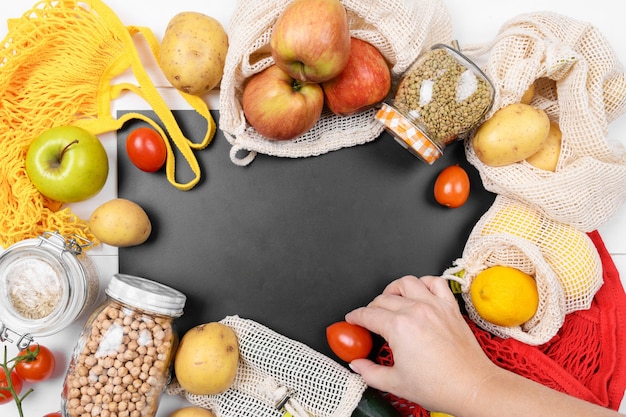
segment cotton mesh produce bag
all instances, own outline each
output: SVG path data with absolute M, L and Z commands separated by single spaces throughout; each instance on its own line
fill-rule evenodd
M 326 109 L 316 125 L 309 131 L 299 137 L 289 141 L 271 141 L 258 134 L 246 121 L 241 104 L 244 83 L 246 79 L 272 65 L 274 61 L 270 55 L 269 43 L 274 23 L 290 2 L 282 0 L 239 0 L 229 26 L 229 47 L 220 88 L 220 126 L 231 145 L 230 159 L 237 165 L 247 165 L 253 161 L 257 153 L 292 158 L 315 156 L 339 149 L 369 142 L 378 137 L 384 126 L 375 120 L 375 108 L 350 116 L 336 116 Z M 452 39 L 451 19 L 443 2 L 439 0 L 342 0 L 347 13 L 352 36 L 371 43 L 381 52 L 391 67 L 392 81 L 397 80 L 422 51 L 436 43 L 449 43 Z
M 5 247 L 25 239 L 36 237 L 47 231 L 58 231 L 64 235 L 79 235 L 96 244 L 97 240 L 90 231 L 86 221 L 79 218 L 62 203 L 48 199 L 37 191 L 26 175 L 24 163 L 29 144 L 45 130 L 58 125 L 74 125 L 82 127 L 96 135 L 117 130 L 129 119 L 139 119 L 149 124 L 165 138 L 167 148 L 166 175 L 171 184 L 180 190 L 188 190 L 198 183 L 201 173 L 194 152 L 206 147 L 214 135 L 216 127 L 207 105 L 201 98 L 179 93 L 206 121 L 206 135 L 202 138 L 186 138 L 168 106 L 150 79 L 139 56 L 138 45 L 144 43 L 157 59 L 159 54 L 159 43 L 149 28 L 124 25 L 114 12 L 100 0 L 39 1 L 21 16 L 8 20 L 8 31 L 0 48 L 0 176 L 2 180 L 0 188 L 0 246 Z M 111 113 L 112 101 L 125 93 L 136 94 L 143 98 L 157 114 L 160 123 L 140 113 L 130 112 L 116 120 Z M 192 172 L 191 180 L 174 174 L 175 162 L 173 147 L 177 148 Z M 135 78 L 134 82 L 120 82 L 115 78 L 130 70 Z
M 551 218 L 587 232 L 593 231 L 613 214 L 626 199 L 626 151 L 620 141 L 608 139 L 608 124 L 624 113 L 626 105 L 626 81 L 623 66 L 603 35 L 591 24 L 554 13 L 540 12 L 519 15 L 506 22 L 492 41 L 483 45 L 469 45 L 462 51 L 477 62 L 484 63 L 485 72 L 495 86 L 497 92 L 493 108 L 487 117 L 506 105 L 518 102 L 531 84 L 535 83 L 536 91 L 531 104 L 546 111 L 550 119 L 558 124 L 562 132 L 561 152 L 555 173 L 533 167 L 525 161 L 501 167 L 491 167 L 484 164 L 477 158 L 469 140 L 465 141 L 467 159 L 479 170 L 485 188 L 495 193 L 510 196 L 525 201 Z
M 360 400 L 366 386 L 361 377 L 333 360 L 301 343 L 288 338 L 254 321 L 236 316 L 227 316 L 220 322 L 233 330 L 237 336 L 239 347 L 239 365 L 234 381 L 230 388 L 222 393 L 214 395 L 196 395 L 188 393 L 174 380 L 167 388 L 168 393 L 183 396 L 196 406 L 212 410 L 219 417 L 282 417 L 287 410 L 295 417 L 335 417 L 350 416 Z
M 466 242 L 461 258 L 455 261 L 454 266 L 444 272 L 444 276 L 459 282 L 469 317 L 482 328 L 500 337 L 511 337 L 534 346 L 545 343 L 557 333 L 563 322 L 565 315 L 578 310 L 588 309 L 596 293 L 603 284 L 601 259 L 593 243 L 587 234 L 569 225 L 555 221 L 526 203 L 499 194 L 489 209 L 474 226 Z M 495 265 L 510 266 L 535 277 L 539 294 L 539 305 L 533 318 L 521 326 L 513 327 L 497 326 L 482 319 L 475 310 L 469 292 L 473 280 L 482 270 Z
M 588 233 L 601 258 L 604 284 L 596 294 L 589 308 L 568 314 L 559 332 L 547 343 L 535 347 L 511 338 L 501 338 L 482 329 L 465 316 L 467 322 L 487 356 L 499 366 L 556 390 L 614 410 L 618 410 L 626 388 L 626 328 L 623 324 L 623 319 L 626 315 L 626 295 L 616 267 L 598 231 Z M 388 393 L 383 394 L 403 417 L 429 417 L 428 411 L 418 404 Z M 377 362 L 389 366 L 393 365 L 393 353 L 385 343 L 377 354 Z

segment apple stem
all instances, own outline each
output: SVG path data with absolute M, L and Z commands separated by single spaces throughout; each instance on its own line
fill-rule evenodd
M 62 159 L 62 158 L 64 154 L 70 146 L 74 145 L 75 144 L 80 142 L 78 141 L 80 140 L 76 139 L 66 145 L 62 150 L 60 156 L 59 155 L 59 160 Z

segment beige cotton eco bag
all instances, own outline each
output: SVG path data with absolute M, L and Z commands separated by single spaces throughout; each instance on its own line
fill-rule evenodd
M 553 220 L 540 211 L 525 203 L 503 195 L 498 195 L 489 209 L 479 220 L 471 231 L 460 259 L 455 261 L 454 266 L 445 271 L 443 276 L 460 284 L 462 294 L 469 317 L 482 328 L 500 337 L 512 337 L 530 345 L 539 345 L 547 342 L 556 335 L 563 323 L 566 315 L 572 312 L 589 309 L 595 295 L 603 284 L 601 259 L 592 241 L 587 234 L 570 225 Z M 539 305 L 535 314 L 529 321 L 520 326 L 508 327 L 498 326 L 484 320 L 478 315 L 470 295 L 470 288 L 475 277 L 482 271 L 494 265 L 510 266 L 535 277 L 539 295 Z
M 279 142 L 267 140 L 246 123 L 241 104 L 241 97 L 245 80 L 273 64 L 269 48 L 269 42 L 274 22 L 291 1 L 277 0 L 239 0 L 229 25 L 229 48 L 220 89 L 220 126 L 231 145 L 231 160 L 238 165 L 247 165 L 253 161 L 257 153 L 292 158 L 315 156 L 339 149 L 369 142 L 378 137 L 384 126 L 375 120 L 375 109 L 346 117 L 336 116 L 326 110 L 319 121 L 311 130 L 294 140 Z M 424 49 L 436 43 L 449 43 L 452 39 L 452 29 L 450 17 L 443 2 L 439 0 L 342 0 L 348 14 L 351 34 L 376 46 L 391 66 L 392 80 L 398 78 Z
M 197 406 L 212 410 L 219 417 L 283 417 L 286 410 L 294 417 L 348 417 L 356 407 L 366 387 L 361 377 L 328 357 L 301 343 L 288 338 L 254 321 L 236 316 L 227 316 L 220 322 L 233 330 L 237 336 L 240 355 L 238 369 L 233 383 L 229 389 L 222 393 L 214 395 L 196 395 L 188 393 L 175 380 L 168 386 L 167 393 L 174 395 L 181 395 Z
M 519 101 L 528 87 L 535 82 L 536 90 L 531 104 L 545 110 L 552 121 L 558 123 L 562 132 L 561 151 L 556 172 L 545 171 L 532 166 L 525 161 L 502 167 L 491 167 L 484 164 L 477 158 L 468 139 L 465 143 L 467 159 L 479 170 L 485 189 L 526 202 L 549 217 L 587 232 L 593 231 L 611 216 L 626 199 L 626 150 L 620 142 L 609 138 L 608 124 L 624 113 L 626 106 L 626 81 L 624 69 L 604 36 L 591 24 L 551 12 L 538 12 L 520 15 L 504 23 L 494 40 L 485 45 L 468 46 L 462 52 L 482 65 L 497 91 L 494 105 L 488 117 L 500 108 Z

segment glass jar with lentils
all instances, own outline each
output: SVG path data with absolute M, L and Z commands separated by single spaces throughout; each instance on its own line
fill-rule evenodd
M 173 325 L 174 319 L 182 315 L 186 297 L 181 292 L 159 283 L 143 278 L 118 273 L 111 280 L 106 289 L 107 299 L 89 318 L 75 347 L 65 379 L 62 395 L 62 412 L 65 417 L 154 417 L 162 394 L 170 378 L 171 366 L 178 341 Z
M 439 158 L 448 144 L 463 137 L 479 123 L 492 106 L 495 93 L 494 87 L 485 74 L 468 58 L 463 55 L 456 49 L 443 44 L 436 44 L 413 63 L 405 73 L 398 84 L 393 100 L 384 102 L 376 115 L 377 120 L 382 123 L 395 140 L 416 156 L 430 164 Z

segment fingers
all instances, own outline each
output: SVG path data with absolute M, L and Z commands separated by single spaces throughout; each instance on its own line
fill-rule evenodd
M 393 371 L 391 367 L 376 364 L 368 359 L 356 359 L 349 364 L 350 368 L 355 372 L 361 375 L 366 384 L 372 388 L 379 389 L 386 391 L 390 390 L 391 379 L 393 375 Z

